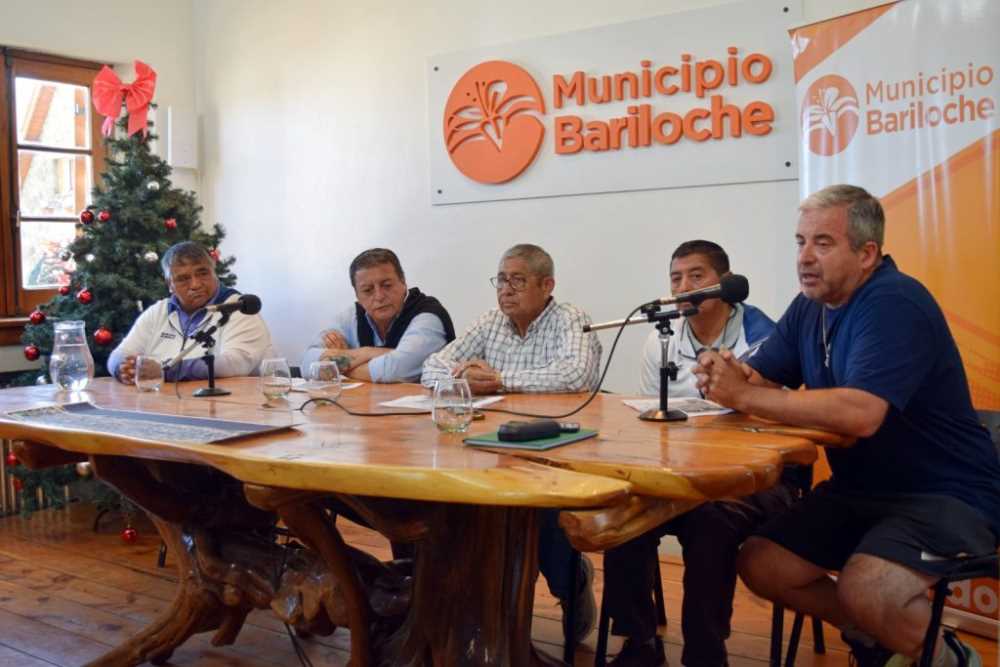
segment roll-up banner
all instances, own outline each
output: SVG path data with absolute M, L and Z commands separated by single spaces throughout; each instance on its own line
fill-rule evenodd
M 944 311 L 961 352 L 976 408 L 1000 411 L 1000 132 L 998 128 L 1000 3 L 975 0 L 904 0 L 790 30 L 801 133 L 799 152 L 801 197 L 838 182 L 863 186 L 882 200 L 887 218 L 885 249 L 904 272 L 914 276 L 931 290 Z M 976 580 L 954 585 L 950 612 L 952 623 L 996 638 L 1000 600 L 996 580 Z

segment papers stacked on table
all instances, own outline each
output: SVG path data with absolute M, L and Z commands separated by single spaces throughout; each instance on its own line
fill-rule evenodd
M 668 408 L 680 410 L 690 417 L 711 416 L 727 414 L 733 411 L 709 400 L 696 398 L 670 398 L 668 402 Z M 659 398 L 641 398 L 639 399 L 623 399 L 624 404 L 640 412 L 659 408 Z

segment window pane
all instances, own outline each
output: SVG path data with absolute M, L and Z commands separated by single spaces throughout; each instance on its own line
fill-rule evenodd
M 91 188 L 91 157 L 81 155 L 49 153 L 26 150 L 18 150 L 18 171 L 20 188 L 19 205 L 21 217 L 52 217 L 59 216 L 76 217 L 89 201 Z
M 24 222 L 20 228 L 22 283 L 24 289 L 49 289 L 69 283 L 69 276 L 65 271 L 75 269 L 75 263 L 73 259 L 65 262 L 60 259 L 60 255 L 64 252 L 75 238 L 76 231 L 74 223 L 44 222 Z
M 38 144 L 50 147 L 90 149 L 90 115 L 89 90 L 83 86 L 17 77 L 15 83 L 16 116 L 17 122 L 17 140 L 19 144 Z

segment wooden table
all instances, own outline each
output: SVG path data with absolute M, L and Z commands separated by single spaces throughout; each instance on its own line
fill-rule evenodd
M 237 378 L 219 382 L 234 394 L 214 399 L 189 398 L 193 386 L 180 385 L 181 400 L 168 384 L 160 394 L 144 394 L 108 379 L 96 380 L 78 399 L 104 407 L 295 426 L 290 430 L 213 446 L 145 441 L 114 435 L 41 427 L 0 417 L 0 436 L 21 441 L 15 449 L 24 464 L 36 467 L 89 459 L 96 474 L 148 511 L 179 565 L 179 592 L 170 610 L 140 634 L 91 665 L 162 664 L 193 633 L 215 630 L 215 644 L 232 643 L 251 609 L 268 607 L 300 631 L 327 633 L 340 624 L 351 628 L 352 665 L 554 664 L 530 645 L 530 629 L 537 565 L 537 509 L 562 507 L 561 522 L 576 547 L 586 550 L 612 547 L 706 500 L 744 495 L 774 485 L 784 462 L 809 463 L 817 457 L 814 443 L 839 444 L 828 434 L 764 423 L 734 415 L 664 425 L 643 422 L 615 396 L 601 395 L 574 419 L 601 432 L 596 438 L 546 452 L 489 451 L 464 447 L 459 435 L 438 433 L 428 415 L 353 418 L 335 406 L 297 408 L 306 396 L 293 393 L 280 407 L 264 408 L 255 379 Z M 382 563 L 342 542 L 329 508 L 348 508 L 395 542 L 419 545 L 412 571 L 399 562 Z M 379 402 L 424 391 L 415 385 L 366 385 L 343 392 L 341 404 L 356 412 L 385 412 Z M 69 400 L 50 385 L 0 390 L 0 413 Z M 584 400 L 581 395 L 509 396 L 494 407 L 550 413 L 565 412 Z M 273 526 L 278 517 L 308 548 L 288 551 L 274 549 Z M 491 432 L 511 416 L 489 413 L 484 421 L 473 423 L 471 433 Z M 274 572 L 278 553 L 285 566 Z

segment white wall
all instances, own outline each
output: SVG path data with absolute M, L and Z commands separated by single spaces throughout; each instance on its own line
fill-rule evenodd
M 113 64 L 122 81 L 131 82 L 134 78 L 133 59 L 143 60 L 158 72 L 155 100 L 161 107 L 160 119 L 164 119 L 167 106 L 194 110 L 195 103 L 193 21 L 191 0 L 160 2 L 152 0 L 99 0 L 95 2 L 77 2 L 73 0 L 1 0 L 0 5 L 0 45 Z M 24 360 L 20 346 L 0 348 L 0 372 L 36 366 Z M 198 190 L 198 174 L 192 170 L 174 170 L 172 181 L 177 187 Z
M 163 108 L 173 106 L 183 109 L 193 109 L 195 104 L 193 21 L 192 0 L 157 2 L 153 0 L 100 0 L 84 3 L 67 0 L 3 0 L 0 4 L 0 45 L 56 54 L 112 64 L 124 82 L 131 82 L 135 77 L 132 62 L 139 58 L 158 72 L 157 87 L 154 101 Z M 197 188 L 197 174 L 188 170 L 176 170 L 173 179 L 176 185 L 188 189 Z
M 278 4 L 263 1 L 221 0 L 195 4 L 198 101 L 203 124 L 202 197 L 210 220 L 220 220 L 230 231 L 223 250 L 236 255 L 241 289 L 260 293 L 279 350 L 294 360 L 332 312 L 353 300 L 346 273 L 349 260 L 363 248 L 382 244 L 398 250 L 411 283 L 443 300 L 460 330 L 496 301 L 488 281 L 501 251 L 517 242 L 536 242 L 549 250 L 556 260 L 557 298 L 582 305 L 596 321 L 621 318 L 635 305 L 667 291 L 666 266 L 669 253 L 681 241 L 698 237 L 716 240 L 730 251 L 734 269 L 750 275 L 752 301 L 777 317 L 795 293 L 792 232 L 797 198 L 797 181 L 567 197 L 432 207 L 429 203 L 425 61 L 429 55 L 618 22 L 719 3 L 710 0 L 597 2 L 513 0 L 506 3 L 306 1 Z M 608 388 L 623 391 L 635 390 L 640 343 L 650 329 L 636 325 L 627 330 L 610 370 Z M 817 0 L 825 17 L 836 8 Z M 817 10 L 804 9 L 806 19 L 817 19 Z M 601 334 L 607 355 L 611 334 Z

